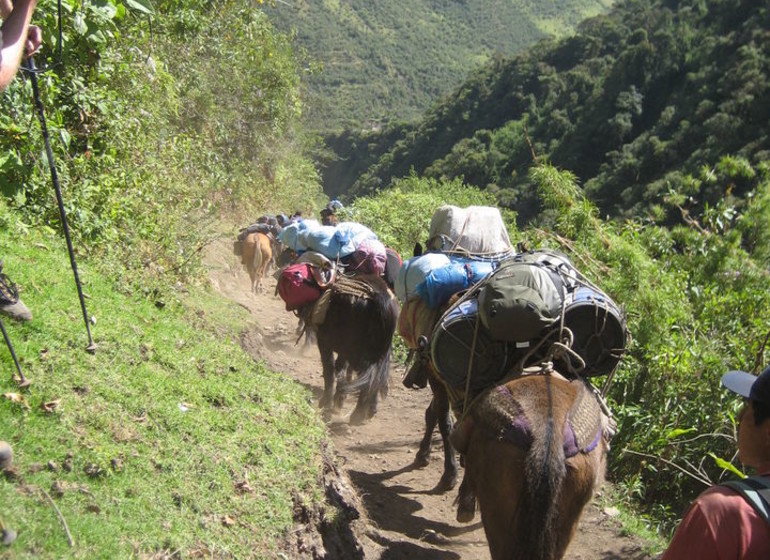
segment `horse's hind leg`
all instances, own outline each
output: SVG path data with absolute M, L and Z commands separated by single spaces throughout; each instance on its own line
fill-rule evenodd
M 319 340 L 318 346 L 322 364 L 324 383 L 323 393 L 318 406 L 323 409 L 327 414 L 331 412 L 334 399 L 335 377 L 335 368 L 333 351 Z
M 355 425 L 359 425 L 375 415 L 377 410 L 378 402 L 378 393 L 368 394 L 366 390 L 360 390 L 356 406 L 350 418 L 350 424 Z
M 261 250 L 259 244 L 259 238 L 257 237 L 255 241 L 256 243 L 255 251 L 249 272 L 251 279 L 252 294 L 258 294 L 260 282 L 261 278 L 260 276 L 261 260 Z
M 466 476 L 464 476 L 459 488 L 456 502 L 458 506 L 457 511 L 456 518 L 458 522 L 465 523 L 471 522 L 474 519 L 476 510 L 476 497 L 468 481 Z
M 345 360 L 338 356 L 335 362 L 334 368 L 335 368 L 334 376 L 337 384 L 334 396 L 334 405 L 335 409 L 340 409 L 344 406 L 345 395 L 344 391 L 340 390 L 341 386 L 346 382 L 351 382 L 353 375 L 353 370 L 347 365 Z M 343 371 L 346 374 L 343 376 Z
M 434 396 L 425 411 L 425 429 L 423 437 L 420 443 L 419 448 L 414 461 L 414 465 L 418 467 L 423 467 L 429 464 L 431 451 L 432 435 L 437 423 L 437 417 L 434 410 L 435 397 Z
M 458 473 L 458 467 L 454 449 L 450 440 L 450 436 L 453 425 L 450 410 L 448 397 L 442 385 L 440 389 L 434 389 L 434 398 L 433 398 L 439 429 L 442 439 L 444 455 L 444 471 L 440 480 L 436 488 L 441 491 L 446 491 L 454 488 L 457 483 Z M 432 382 L 432 387 L 441 382 Z
M 452 422 L 448 397 L 442 383 L 429 375 L 429 382 L 434 395 L 425 412 L 425 431 L 414 461 L 415 466 L 422 467 L 428 464 L 431 451 L 432 436 L 437 423 L 441 435 L 444 454 L 444 470 L 441 478 L 435 489 L 439 491 L 448 491 L 456 486 L 458 475 L 458 467 L 454 449 L 451 444 L 449 437 L 452 429 Z

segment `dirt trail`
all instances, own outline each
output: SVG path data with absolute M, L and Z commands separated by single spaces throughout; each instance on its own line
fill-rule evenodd
M 470 525 L 456 522 L 453 502 L 457 489 L 441 495 L 433 490 L 441 475 L 443 458 L 439 433 L 434 434 L 431 463 L 426 468 L 414 469 L 412 464 L 423 429 L 425 409 L 431 398 L 430 389 L 410 390 L 401 385 L 404 368 L 397 363 L 392 370 L 390 394 L 380 405 L 377 415 L 365 425 L 349 427 L 345 416 L 351 412 L 354 399 L 348 399 L 349 409 L 329 423 L 329 430 L 340 465 L 356 491 L 368 517 L 365 540 L 362 544 L 366 558 L 382 560 L 418 559 L 423 560 L 488 560 L 490 556 L 479 515 Z M 274 294 L 275 280 L 268 278 L 264 281 L 264 291 L 258 296 L 250 295 L 248 277 L 232 252 L 232 240 L 222 239 L 209 246 L 205 259 L 212 284 L 221 294 L 249 310 L 258 324 L 256 331 L 244 335 L 244 345 L 255 357 L 266 361 L 273 370 L 286 373 L 310 389 L 318 401 L 323 385 L 318 349 L 295 346 L 296 317 L 283 309 L 283 302 Z M 565 558 L 569 560 L 651 560 L 643 551 L 641 541 L 620 534 L 618 523 L 593 503 L 587 509 Z

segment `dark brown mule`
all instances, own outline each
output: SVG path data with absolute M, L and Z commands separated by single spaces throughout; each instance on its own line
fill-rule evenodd
M 271 261 L 272 257 L 272 251 L 270 238 L 265 234 L 258 232 L 249 234 L 244 240 L 242 248 L 241 261 L 248 273 L 251 281 L 251 292 L 257 294 L 261 289 L 261 280 L 264 276 Z
M 435 490 L 440 492 L 444 492 L 452 489 L 456 486 L 458 477 L 458 464 L 455 450 L 450 441 L 450 435 L 453 427 L 453 423 L 449 400 L 445 386 L 434 369 L 428 359 L 422 367 L 427 368 L 427 381 L 433 394 L 431 400 L 425 411 L 425 429 L 414 460 L 414 466 L 419 467 L 427 466 L 430 460 L 433 433 L 437 426 L 442 439 L 444 458 L 444 470 Z
M 557 374 L 538 374 L 518 377 L 483 393 L 472 404 L 468 413 L 455 427 L 451 441 L 464 456 L 465 468 L 463 486 L 478 499 L 484 528 L 493 560 L 557 560 L 562 558 L 573 535 L 582 511 L 603 479 L 609 436 L 609 420 L 602 412 L 596 397 L 581 380 L 569 381 Z
M 430 357 L 429 342 L 426 336 L 421 336 L 417 341 L 419 348 L 414 350 L 414 361 L 403 381 L 408 388 L 418 389 L 429 385 L 432 393 L 431 400 L 425 411 L 425 429 L 413 463 L 417 468 L 429 465 L 432 448 L 433 433 L 437 427 L 441 436 L 444 456 L 444 469 L 441 477 L 434 490 L 444 492 L 455 488 L 458 478 L 458 464 L 455 450 L 450 441 L 450 436 L 453 426 L 453 420 L 448 391 L 435 368 Z M 432 332 L 436 322 L 452 304 L 456 302 L 457 296 L 453 296 L 448 303 L 431 313 L 427 313 L 417 320 L 416 328 L 421 332 Z M 469 516 L 458 511 L 458 521 L 466 521 Z M 409 313 L 412 303 L 407 303 L 404 308 Z M 470 503 L 475 507 L 475 499 L 471 498 Z M 406 318 L 403 309 L 400 320 Z
M 387 394 L 388 386 L 391 348 L 399 310 L 397 302 L 383 279 L 375 275 L 366 275 L 353 278 L 339 277 L 316 304 L 305 310 L 302 317 L 308 329 L 315 335 L 322 362 L 324 382 L 323 395 L 319 404 L 329 414 L 336 408 L 341 408 L 345 394 L 358 392 L 357 404 L 350 418 L 351 424 L 360 424 L 376 414 L 379 397 Z M 343 376 L 343 369 L 347 369 L 347 377 Z

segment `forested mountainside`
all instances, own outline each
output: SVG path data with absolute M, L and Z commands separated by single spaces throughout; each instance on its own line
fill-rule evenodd
M 294 33 L 296 40 L 309 54 L 308 66 L 316 68 L 307 81 L 307 108 L 305 116 L 308 126 L 321 131 L 378 126 L 382 123 L 416 120 L 441 96 L 460 84 L 470 72 L 489 60 L 494 53 L 515 54 L 543 37 L 570 33 L 583 18 L 603 12 L 612 5 L 612 0 L 412 0 L 408 2 L 393 0 L 366 0 L 355 2 L 294 0 L 275 2 L 265 9 L 277 28 Z
M 585 20 L 573 37 L 543 42 L 512 59 L 497 58 L 430 110 L 418 125 L 392 127 L 381 132 L 346 132 L 326 138 L 334 155 L 323 160 L 324 187 L 330 195 L 356 196 L 378 190 L 411 171 L 437 178 L 463 177 L 466 183 L 493 191 L 501 205 L 516 210 L 524 221 L 537 213 L 536 196 L 526 172 L 535 158 L 575 172 L 588 194 L 604 213 L 617 216 L 650 215 L 672 220 L 683 209 L 661 210 L 662 197 L 673 194 L 702 208 L 725 194 L 711 189 L 708 181 L 694 179 L 704 167 L 713 166 L 725 156 L 740 156 L 753 163 L 767 159 L 770 143 L 767 126 L 770 115 L 770 8 L 764 3 L 742 0 L 629 0 L 618 3 L 608 15 Z M 746 193 L 751 181 L 734 185 L 732 195 Z

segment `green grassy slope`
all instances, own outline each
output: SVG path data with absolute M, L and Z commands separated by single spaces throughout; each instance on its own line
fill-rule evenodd
M 601 13 L 613 3 L 609 0 L 468 0 L 457 2 L 442 0 L 414 0 L 408 3 L 389 0 L 368 0 L 354 3 L 329 0 L 322 2 L 278 2 L 266 11 L 279 29 L 296 32 L 297 40 L 323 68 L 308 79 L 309 122 L 314 129 L 327 130 L 400 120 L 414 120 L 440 96 L 458 85 L 470 71 L 480 66 L 495 53 L 510 54 L 520 51 L 546 35 L 568 33 L 581 19 Z
M 0 250 L 5 263 L 4 271 L 21 287 L 22 298 L 35 314 L 32 322 L 23 324 L 2 317 L 26 377 L 34 383 L 28 390 L 20 390 L 10 377 L 15 368 L 4 343 L 0 352 L 0 440 L 9 441 L 15 452 L 15 470 L 0 478 L 0 520 L 19 534 L 16 543 L 0 551 L 2 558 L 129 558 L 171 554 L 228 557 L 273 556 L 281 534 L 291 526 L 294 501 L 317 497 L 324 429 L 305 389 L 268 370 L 241 351 L 233 325 L 243 325 L 247 319 L 244 310 L 213 295 L 203 287 L 179 288 L 161 302 L 118 291 L 99 272 L 98 263 L 79 262 L 97 349 L 93 355 L 86 352 L 87 338 L 65 246 L 60 236 L 32 229 L 24 243 L 19 243 L 19 229 L 0 229 Z M 62 523 L 48 501 L 47 493 L 59 509 L 75 542 L 71 549 Z

